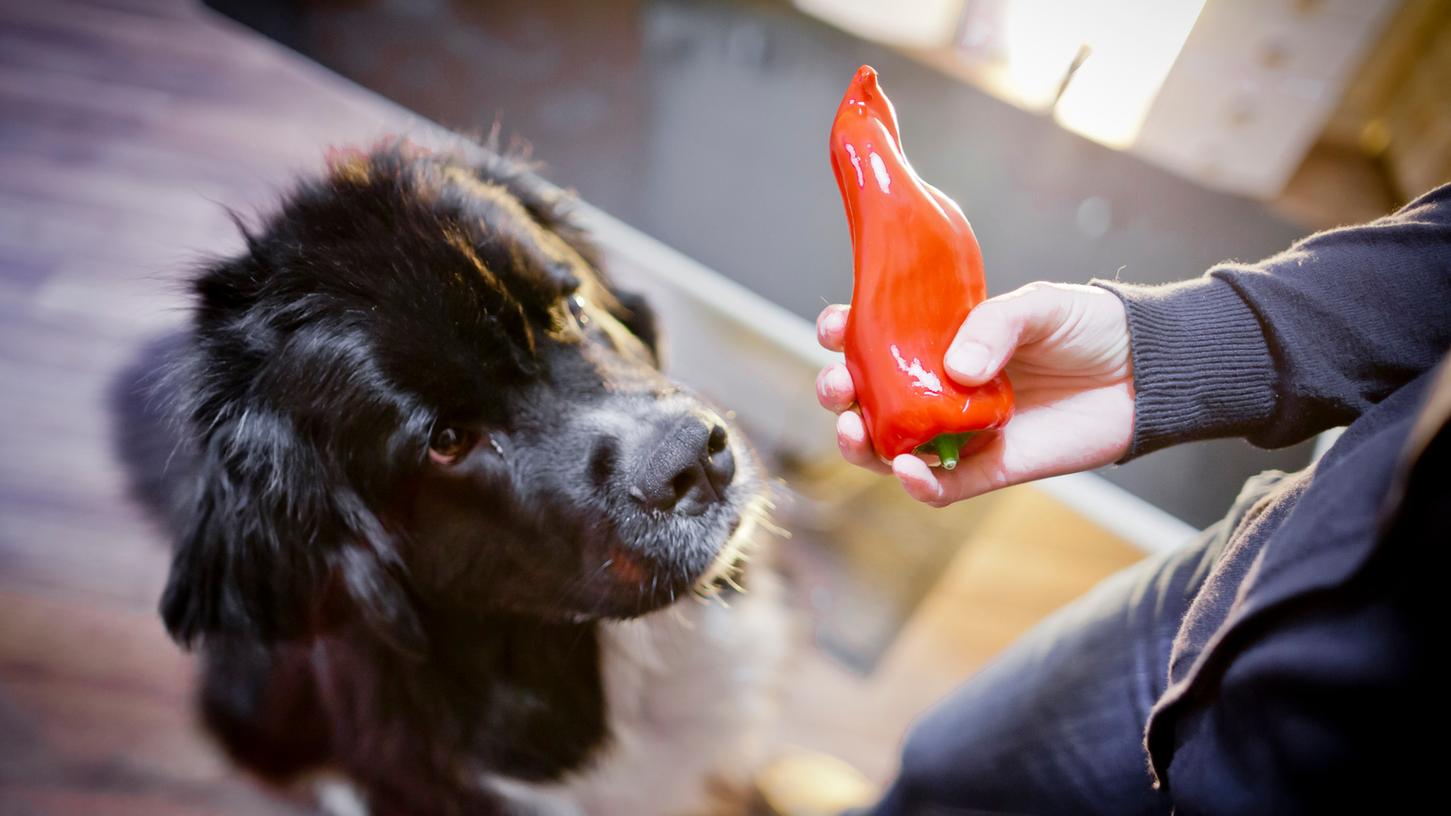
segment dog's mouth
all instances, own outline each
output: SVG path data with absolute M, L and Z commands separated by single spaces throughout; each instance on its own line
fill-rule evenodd
M 662 558 L 648 555 L 626 544 L 615 542 L 607 547 L 601 573 L 608 583 L 605 602 L 598 610 L 602 617 L 632 617 L 651 612 L 690 599 L 709 603 L 722 594 L 744 591 L 742 578 L 752 555 L 758 546 L 762 529 L 775 529 L 768 519 L 769 501 L 764 495 L 748 499 L 729 522 L 719 520 L 720 532 L 710 536 L 710 541 L 698 539 L 673 549 Z

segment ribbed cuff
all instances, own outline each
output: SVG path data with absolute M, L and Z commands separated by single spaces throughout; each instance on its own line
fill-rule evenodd
M 1274 364 L 1260 324 L 1252 310 L 1229 283 L 1207 276 L 1176 284 L 1150 287 L 1095 280 L 1090 283 L 1115 293 L 1125 305 L 1129 324 L 1135 395 L 1135 424 L 1132 444 L 1120 463 L 1177 443 L 1206 439 L 1248 435 L 1270 417 L 1276 405 Z

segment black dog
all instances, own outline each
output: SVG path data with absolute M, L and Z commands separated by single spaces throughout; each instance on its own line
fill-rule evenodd
M 175 639 L 204 653 L 203 713 L 235 760 L 278 782 L 315 769 L 340 769 L 355 782 L 372 814 L 679 813 L 703 808 L 719 783 L 737 781 L 760 718 L 780 641 L 768 574 L 752 571 L 752 592 L 724 604 L 675 602 L 711 593 L 740 576 L 740 554 L 764 500 L 755 459 L 719 415 L 657 370 L 655 326 L 644 300 L 611 288 L 586 237 L 566 217 L 563 198 L 517 163 L 485 151 L 431 153 L 401 142 L 373 150 L 335 153 L 326 177 L 302 184 L 259 230 L 246 230 L 247 252 L 206 269 L 195 279 L 194 325 L 172 345 L 151 399 L 174 416 L 164 465 L 129 448 L 143 496 L 165 510 L 177 543 L 161 614 Z

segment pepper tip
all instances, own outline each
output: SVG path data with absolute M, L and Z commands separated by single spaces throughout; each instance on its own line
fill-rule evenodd
M 862 65 L 858 69 L 854 78 L 854 83 L 865 92 L 875 92 L 878 88 L 878 75 L 875 69 L 869 65 Z

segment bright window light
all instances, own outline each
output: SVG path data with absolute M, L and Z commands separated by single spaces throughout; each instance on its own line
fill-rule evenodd
M 1205 0 L 1120 0 L 1103 4 L 1115 7 L 1113 25 L 1102 25 L 1111 15 L 1103 15 L 1092 39 L 1088 40 L 1089 54 L 1073 76 L 1055 109 L 1055 119 L 1064 127 L 1112 147 L 1123 148 L 1133 144 L 1155 98 L 1196 22 Z
M 997 62 L 987 83 L 991 90 L 1026 108 L 1043 111 L 1052 107 L 1055 119 L 1065 128 L 1119 149 L 1132 145 L 1158 92 L 1185 43 L 1204 5 L 1204 0 L 989 0 L 991 12 L 976 17 L 975 41 L 968 48 L 993 53 Z

